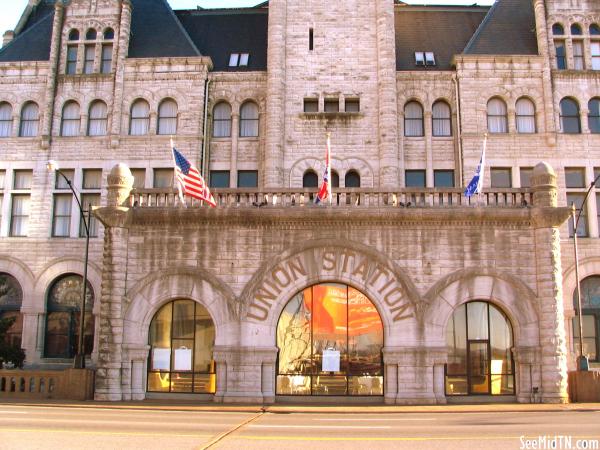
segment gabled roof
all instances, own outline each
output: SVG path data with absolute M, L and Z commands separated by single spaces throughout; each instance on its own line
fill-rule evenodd
M 166 0 L 132 0 L 133 9 L 131 23 L 131 34 L 128 57 L 133 58 L 172 57 L 187 57 L 200 56 L 200 53 L 177 19 Z
M 265 71 L 267 67 L 268 9 L 255 8 L 233 9 L 198 10 L 182 10 L 174 12 L 201 53 L 211 57 L 214 65 L 213 71 Z M 247 67 L 229 67 L 229 58 L 231 53 L 249 53 L 249 63 Z
M 396 67 L 398 71 L 409 70 L 450 70 L 453 56 L 462 52 L 465 46 L 484 18 L 489 8 L 485 7 L 409 6 L 402 6 L 395 9 L 396 59 Z M 415 66 L 415 52 L 433 52 L 436 60 L 436 66 Z
M 528 0 L 497 0 L 490 10 L 479 28 L 464 49 L 464 54 L 516 55 L 538 55 L 535 18 L 532 2 Z

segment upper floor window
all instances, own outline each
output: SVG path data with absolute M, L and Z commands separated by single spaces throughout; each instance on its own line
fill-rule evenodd
M 251 101 L 248 101 L 241 106 L 240 113 L 240 137 L 254 137 L 258 136 L 259 132 L 259 112 L 257 104 Z
M 331 186 L 334 188 L 339 188 L 339 175 L 336 170 L 331 170 Z
M 67 48 L 66 66 L 65 73 L 71 75 L 76 73 L 77 63 L 78 47 L 75 45 L 68 45 Z
M 304 174 L 302 184 L 303 188 L 314 188 L 318 187 L 318 178 L 317 174 L 313 171 L 311 170 L 307 170 Z
M 555 41 L 554 46 L 555 44 L 556 63 L 556 67 L 560 70 L 564 70 L 567 68 L 566 57 L 566 49 L 564 41 Z
M 572 24 L 570 28 L 571 30 L 571 35 L 582 35 L 582 29 L 580 25 L 578 24 Z
M 21 112 L 20 128 L 19 132 L 19 136 L 24 137 L 33 137 L 37 136 L 38 132 L 39 116 L 39 108 L 37 104 L 33 102 L 27 102 L 24 106 Z
M 87 30 L 86 35 L 86 40 L 95 40 L 97 36 L 97 32 L 95 29 L 91 28 Z
M 224 102 L 218 102 L 213 109 L 213 137 L 231 137 L 231 107 L 228 103 Z
M 150 108 L 148 102 L 142 99 L 138 99 L 133 103 L 131 108 L 130 129 L 130 135 L 147 135 L 149 131 L 150 113 Z
M 114 30 L 111 28 L 109 27 L 105 29 L 103 33 L 103 36 L 105 40 L 110 40 L 114 39 Z
M 164 99 L 159 106 L 158 115 L 158 135 L 171 135 L 176 134 L 177 130 L 177 126 L 178 108 L 177 103 L 172 99 Z
M 592 35 L 600 35 L 600 26 L 597 24 L 591 24 L 589 28 L 589 34 Z
M 449 106 L 446 102 L 442 101 L 438 101 L 433 104 L 432 113 L 432 130 L 433 136 L 451 136 L 451 111 Z
M 93 102 L 90 106 L 89 114 L 88 131 L 88 136 L 103 136 L 107 134 L 108 110 L 106 103 L 102 101 L 98 100 Z
M 518 133 L 536 133 L 535 114 L 535 105 L 530 99 L 526 98 L 520 98 L 516 103 L 516 127 Z
M 360 176 L 357 171 L 353 170 L 351 170 L 346 173 L 345 178 L 345 187 L 348 188 L 360 188 L 361 184 Z
M 591 56 L 592 70 L 600 70 L 600 41 L 595 41 L 597 42 L 592 42 L 590 46 Z
M 591 133 L 600 133 L 600 98 L 592 98 L 588 104 L 588 111 L 589 109 L 588 118 L 588 126 Z
M 110 73 L 112 69 L 112 62 L 113 44 L 103 44 L 101 50 L 101 73 L 106 74 Z
M 563 98 L 560 103 L 560 117 L 561 129 L 563 133 L 574 134 L 581 133 L 581 128 L 579 112 L 579 106 L 575 100 L 570 98 Z
M 345 112 L 360 112 L 360 99 L 358 98 L 346 98 L 345 101 Z
M 405 132 L 405 136 L 424 136 L 423 117 L 423 109 L 420 103 L 415 101 L 411 101 L 406 104 L 404 110 L 405 117 L 404 118 Z
M 12 130 L 12 122 L 13 124 L 12 115 L 12 107 L 9 103 L 5 102 L 0 102 L 0 137 L 10 137 Z
M 572 43 L 573 55 L 573 66 L 574 70 L 584 70 L 584 54 L 583 41 L 575 41 L 575 39 Z
M 77 29 L 73 29 L 69 32 L 68 39 L 70 41 L 78 41 L 80 35 L 78 30 Z
M 304 106 L 303 111 L 306 113 L 315 113 L 319 111 L 319 103 L 317 98 L 305 98 L 304 101 Z
M 89 74 L 93 73 L 94 69 L 95 55 L 95 45 L 85 45 L 84 50 L 84 64 L 83 71 L 85 74 Z
M 326 98 L 324 101 L 324 111 L 328 113 L 335 113 L 339 112 L 339 98 Z
M 248 66 L 249 60 L 249 54 L 247 53 L 232 53 L 231 55 L 230 53 L 229 67 L 243 67 Z
M 557 23 L 555 23 L 552 27 L 552 31 L 553 35 L 564 35 L 564 28 L 561 24 Z
M 81 117 L 80 116 L 80 108 L 78 103 L 74 101 L 70 101 L 64 104 L 62 115 L 61 130 L 61 136 L 78 136 L 79 134 Z
M 487 108 L 487 113 L 488 131 L 491 133 L 508 133 L 507 109 L 506 105 L 504 101 L 498 98 L 493 98 L 488 101 Z

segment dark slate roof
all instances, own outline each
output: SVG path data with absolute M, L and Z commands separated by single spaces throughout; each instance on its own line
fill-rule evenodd
M 469 54 L 520 55 L 537 55 L 538 53 L 534 12 L 531 0 L 497 0 L 490 10 L 483 22 L 466 47 L 464 53 Z
M 193 41 L 202 54 L 211 57 L 214 65 L 213 71 L 266 71 L 267 65 L 268 9 L 261 9 L 259 4 L 258 7 L 242 9 L 194 10 L 188 10 L 174 11 Z M 247 67 L 228 67 L 230 53 L 249 53 L 249 63 Z
M 398 71 L 409 70 L 450 70 L 453 56 L 462 52 L 469 40 L 473 35 L 484 18 L 489 8 L 476 6 L 472 7 L 426 6 L 413 7 L 409 6 L 396 7 L 395 16 L 396 46 L 396 67 Z M 416 66 L 414 52 L 435 52 L 436 66 Z
M 54 13 L 53 0 L 45 0 L 33 8 L 23 27 L 10 43 L 0 50 L 0 62 L 31 61 L 45 61 L 49 60 L 52 29 Z
M 199 52 L 179 22 L 166 0 L 132 0 L 133 7 L 131 29 L 131 34 L 128 57 L 133 58 L 174 57 L 200 56 Z

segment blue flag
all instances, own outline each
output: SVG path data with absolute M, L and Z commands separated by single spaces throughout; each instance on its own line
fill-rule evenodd
M 476 169 L 474 176 L 467 186 L 464 193 L 465 197 L 470 197 L 475 194 L 480 194 L 482 190 L 483 183 L 483 179 L 485 167 L 485 155 L 487 143 L 487 132 L 485 135 L 482 154 L 479 164 Z

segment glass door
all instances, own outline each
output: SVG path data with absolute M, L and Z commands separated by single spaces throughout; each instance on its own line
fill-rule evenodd
M 468 354 L 469 352 L 468 362 L 469 394 L 489 394 L 489 370 L 488 366 L 489 362 L 488 343 L 487 341 L 469 341 L 468 346 Z

